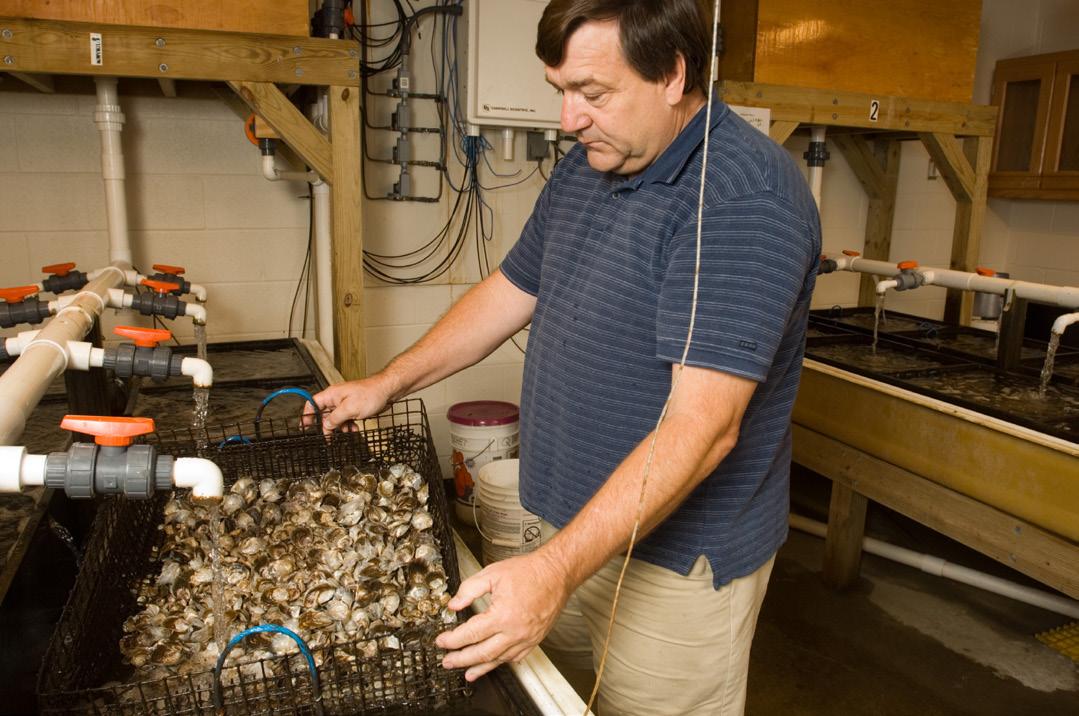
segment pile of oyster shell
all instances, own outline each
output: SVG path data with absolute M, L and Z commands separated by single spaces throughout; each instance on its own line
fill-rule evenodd
M 126 661 L 137 668 L 140 680 L 210 670 L 229 638 L 252 626 L 269 623 L 282 625 L 299 634 L 313 650 L 332 643 L 359 644 L 364 658 L 401 647 L 396 633 L 403 628 L 455 623 L 456 615 L 445 607 L 450 598 L 441 556 L 431 529 L 433 521 L 428 509 L 428 484 L 420 474 L 401 464 L 372 473 L 352 467 L 329 472 L 320 479 L 282 480 L 241 478 L 232 485 L 218 507 L 195 502 L 186 495 L 175 495 L 166 503 L 162 544 L 156 556 L 161 565 L 159 574 L 140 583 L 137 600 L 144 607 L 125 622 L 120 647 Z M 251 634 L 230 651 L 226 665 L 254 664 L 259 675 L 272 675 L 272 666 L 257 661 L 298 651 L 296 643 L 285 634 Z

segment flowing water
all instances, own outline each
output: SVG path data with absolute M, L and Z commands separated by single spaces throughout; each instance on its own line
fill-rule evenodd
M 1045 361 L 1040 376 L 1039 396 L 1043 398 L 1046 396 L 1048 387 L 1053 374 L 1055 358 L 1060 344 L 1061 334 L 1053 332 L 1051 336 L 1047 351 Z
M 48 525 L 53 534 L 62 541 L 73 555 L 76 565 L 80 564 L 82 560 L 82 552 L 71 532 L 51 516 L 48 516 Z
M 200 432 L 205 426 L 209 411 L 209 405 L 210 389 L 203 387 L 195 387 L 193 391 L 194 403 L 191 426 L 196 433 Z
M 212 542 L 210 554 L 211 554 L 213 576 L 212 593 L 213 628 L 214 640 L 217 645 L 219 653 L 225 650 L 229 636 L 226 621 L 224 591 L 224 578 L 221 565 L 220 546 L 221 523 L 220 502 L 214 500 L 210 513 L 210 527 Z
M 205 324 L 194 323 L 194 336 L 196 343 L 196 354 L 199 359 L 203 360 L 207 360 L 207 341 L 206 328 Z
M 876 300 L 874 311 L 873 340 L 872 345 L 872 351 L 875 356 L 877 349 L 879 328 L 882 318 L 886 325 L 887 319 L 884 313 L 884 306 L 885 294 L 878 294 Z

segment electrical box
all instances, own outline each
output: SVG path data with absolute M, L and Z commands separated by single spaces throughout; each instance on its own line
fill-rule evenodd
M 561 97 L 545 79 L 544 66 L 535 53 L 537 25 L 548 0 L 465 0 L 466 40 L 463 44 L 461 61 L 465 68 L 461 73 L 467 120 L 472 125 L 519 128 L 558 129 L 560 125 Z

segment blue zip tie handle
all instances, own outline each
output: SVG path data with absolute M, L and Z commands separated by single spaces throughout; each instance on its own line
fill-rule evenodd
M 320 685 L 316 667 L 311 651 L 303 639 L 293 631 L 283 626 L 272 624 L 261 624 L 247 629 L 232 637 L 218 658 L 213 673 L 213 698 L 215 707 L 219 712 L 223 710 L 220 676 L 225 661 L 231 650 L 249 635 L 260 633 L 278 633 L 286 635 L 296 642 L 307 663 L 315 697 L 317 711 L 322 714 Z
M 220 449 L 232 444 L 248 445 L 253 444 L 253 441 L 245 436 L 239 435 L 233 435 L 226 438 L 218 444 L 218 448 Z
M 254 423 L 256 438 L 261 439 L 260 425 L 265 407 L 273 400 L 283 395 L 296 395 L 301 397 L 313 406 L 316 423 L 321 427 L 321 410 L 311 393 L 302 388 L 296 387 L 286 387 L 272 392 L 263 399 L 256 413 Z

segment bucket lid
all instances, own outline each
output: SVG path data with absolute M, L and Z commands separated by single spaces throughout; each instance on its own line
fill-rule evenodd
M 506 401 L 473 401 L 454 404 L 449 409 L 447 415 L 449 421 L 453 423 L 470 426 L 495 426 L 512 424 L 519 421 L 519 408 L 514 404 Z

